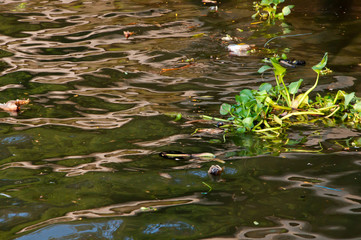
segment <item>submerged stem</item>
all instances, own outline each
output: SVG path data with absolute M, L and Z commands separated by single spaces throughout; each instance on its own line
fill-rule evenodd
M 325 117 L 326 118 L 328 118 L 335 114 L 340 108 L 339 106 L 334 110 L 336 111 L 334 111 L 330 114 Z
M 282 84 L 284 88 L 285 94 L 286 92 L 286 98 L 287 104 L 290 108 L 291 106 L 291 102 L 290 95 L 288 91 L 288 89 L 285 84 L 283 80 L 283 76 L 280 75 L 279 78 L 279 80 Z
M 205 115 L 200 116 L 205 120 L 221 121 L 224 122 L 231 122 L 233 121 L 219 118 L 217 118 Z
M 295 112 L 288 114 L 280 119 L 283 120 L 288 118 L 292 116 L 301 115 L 324 115 L 324 113 L 320 112 Z
M 322 108 L 314 109 L 317 111 L 323 111 L 337 107 L 338 107 L 338 105 L 335 105 L 331 106 Z

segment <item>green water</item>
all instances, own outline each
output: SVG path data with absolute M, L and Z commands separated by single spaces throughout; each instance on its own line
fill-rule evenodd
M 257 72 L 267 51 L 261 50 L 268 39 L 286 34 L 312 34 L 273 40 L 268 44 L 269 49 L 279 52 L 287 52 L 290 58 L 306 60 L 307 66 L 288 70 L 286 81 L 304 79 L 303 91 L 312 85 L 315 77 L 310 67 L 320 61 L 325 51 L 329 53 L 329 66 L 334 73 L 321 77 L 317 92 L 343 90 L 361 95 L 361 33 L 361 4 L 356 1 L 290 1 L 295 7 L 285 21 L 270 25 L 252 20 L 252 1 L 224 1 L 218 5 L 218 12 L 214 13 L 200 1 L 191 0 L 169 1 L 147 0 L 107 1 L 5 1 L 0 4 L 0 91 L 0 102 L 29 98 L 31 102 L 16 115 L 0 111 L 0 239 L 30 240 L 35 239 L 293 239 L 360 239 L 361 203 L 361 156 L 359 152 L 360 130 L 335 125 L 326 128 L 321 124 L 293 127 L 285 139 L 268 141 L 253 135 L 226 136 L 203 133 L 191 134 L 198 128 L 215 127 L 211 124 L 187 121 L 199 119 L 200 113 L 219 117 L 219 107 L 222 102 L 232 103 L 235 94 L 245 88 L 254 88 L 263 82 L 273 82 L 271 73 L 260 76 Z M 241 38 L 244 43 L 253 44 L 261 51 L 249 56 L 231 56 L 226 48 L 229 43 L 220 40 L 227 34 Z M 218 157 L 214 160 L 186 159 L 166 159 L 159 156 L 161 151 L 180 151 L 186 153 L 213 153 Z M 210 178 L 206 172 L 215 163 L 225 168 L 219 180 Z M 168 113 L 181 113 L 183 118 L 177 122 Z M 185 60 L 194 58 L 194 64 L 185 68 Z M 123 31 L 135 32 L 127 40 Z

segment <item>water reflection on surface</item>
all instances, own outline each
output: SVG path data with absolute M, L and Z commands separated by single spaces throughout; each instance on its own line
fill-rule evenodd
M 139 0 L 83 1 L 75 0 L 22 2 L 5 0 L 0 3 L 0 80 L 1 102 L 19 98 L 30 98 L 31 103 L 15 116 L 0 111 L 0 239 L 256 239 L 358 239 L 361 235 L 358 225 L 361 210 L 360 171 L 360 130 L 344 126 L 324 128 L 322 124 L 294 127 L 285 139 L 269 141 L 248 134 L 223 138 L 222 134 L 193 133 L 196 128 L 215 127 L 209 123 L 188 122 L 198 119 L 200 113 L 218 116 L 219 103 L 233 101 L 234 95 L 244 88 L 255 88 L 262 82 L 274 82 L 270 72 L 262 76 L 256 73 L 263 57 L 270 51 L 263 48 L 267 39 L 285 34 L 310 34 L 299 37 L 279 38 L 269 43 L 267 47 L 280 53 L 285 52 L 292 58 L 306 60 L 307 66 L 288 70 L 286 81 L 304 78 L 303 92 L 314 82 L 314 74 L 309 67 L 318 62 L 324 52 L 329 52 L 330 66 L 335 74 L 321 77 L 317 92 L 340 90 L 353 91 L 360 97 L 360 22 L 361 5 L 355 1 L 294 1 L 295 7 L 286 21 L 272 26 L 251 20 L 253 1 L 222 1 L 216 13 L 200 1 L 187 0 L 177 1 Z M 238 37 L 243 43 L 256 44 L 256 54 L 236 57 L 228 54 L 227 43 L 220 39 L 227 34 Z M 212 152 L 217 159 L 163 159 L 158 152 L 171 150 L 192 153 Z M 206 171 L 214 164 L 225 166 L 224 172 L 219 179 L 210 178 Z M 175 122 L 170 113 L 182 113 L 182 119 Z M 124 35 L 124 31 L 135 32 L 128 39 Z

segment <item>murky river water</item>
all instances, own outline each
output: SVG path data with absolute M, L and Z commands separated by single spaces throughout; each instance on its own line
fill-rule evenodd
M 326 51 L 330 53 L 329 67 L 335 72 L 322 78 L 316 91 L 337 90 L 355 91 L 361 97 L 361 1 L 341 1 L 287 1 L 296 6 L 285 21 L 271 26 L 252 20 L 252 1 L 224 1 L 218 5 L 218 12 L 213 12 L 199 0 L 161 1 L 157 0 L 49 1 L 20 1 L 4 0 L 0 2 L 0 91 L 0 101 L 29 98 L 31 102 L 17 116 L 0 111 L 0 239 L 297 239 L 361 239 L 361 156 L 352 143 L 360 139 L 361 131 L 340 126 L 325 128 L 319 125 L 294 128 L 287 137 L 296 144 L 286 146 L 280 141 L 265 141 L 250 134 L 223 139 L 222 135 L 191 134 L 195 129 L 212 126 L 199 123 L 186 123 L 202 114 L 218 116 L 221 102 L 232 102 L 234 95 L 244 88 L 253 88 L 264 82 L 272 82 L 272 74 L 261 76 L 256 72 L 262 64 L 263 52 L 247 56 L 229 56 L 226 42 L 220 39 L 228 34 L 261 49 L 269 38 L 286 34 L 312 33 L 308 35 L 272 40 L 267 47 L 278 52 L 288 52 L 289 57 L 306 60 L 307 66 L 289 70 L 287 80 L 305 78 L 304 90 L 314 82 L 314 76 L 310 67 L 318 62 Z M 191 153 L 211 152 L 224 162 L 189 159 L 162 159 L 158 152 L 170 150 Z M 213 163 L 225 166 L 225 172 L 217 182 L 210 179 L 206 172 Z M 172 112 L 181 113 L 183 117 L 179 122 L 166 115 Z M 127 40 L 123 31 L 135 32 Z M 187 60 L 194 58 L 193 65 L 187 65 Z

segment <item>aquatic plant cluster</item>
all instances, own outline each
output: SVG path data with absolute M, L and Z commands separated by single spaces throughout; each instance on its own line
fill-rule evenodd
M 295 6 L 294 5 L 290 5 L 283 7 L 281 12 L 277 12 L 277 8 L 279 4 L 284 2 L 286 0 L 261 0 L 263 1 L 253 3 L 256 13 L 252 15 L 252 18 L 257 18 L 265 20 L 269 20 L 267 21 L 272 22 L 276 19 L 278 19 L 283 20 L 285 16 L 289 15 L 291 13 L 291 9 Z
M 273 70 L 276 84 L 274 87 L 269 83 L 264 83 L 259 86 L 258 90 L 243 89 L 239 94 L 235 96 L 236 104 L 223 103 L 220 108 L 220 115 L 230 115 L 229 119 L 215 119 L 225 123 L 220 127 L 225 128 L 229 131 L 234 131 L 239 133 L 250 132 L 262 133 L 270 137 L 277 137 L 289 127 L 298 124 L 304 124 L 321 120 L 327 124 L 329 122 L 335 123 L 342 122 L 354 125 L 360 122 L 361 118 L 361 99 L 355 96 L 355 92 L 347 93 L 341 90 L 334 94 L 328 92 L 324 97 L 319 94 L 313 99 L 309 98 L 310 93 L 317 87 L 320 75 L 330 71 L 326 66 L 329 54 L 325 53 L 321 61 L 316 65 L 312 67 L 313 71 L 317 74 L 314 85 L 305 92 L 298 94 L 299 89 L 302 83 L 303 79 L 291 83 L 286 85 L 284 81 L 286 70 L 280 63 L 285 60 L 286 56 L 280 57 L 277 56 L 264 60 L 268 64 L 261 67 L 258 72 L 262 73 L 268 70 Z M 207 116 L 202 116 L 206 119 L 214 119 Z

